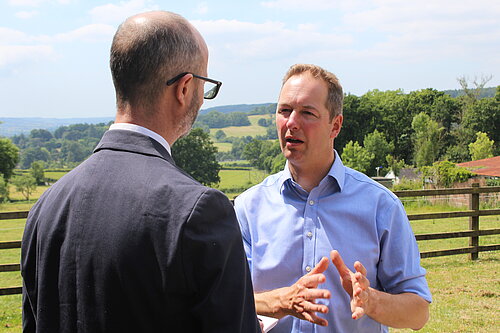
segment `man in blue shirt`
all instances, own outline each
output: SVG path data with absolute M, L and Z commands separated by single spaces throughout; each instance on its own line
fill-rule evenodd
M 425 271 L 420 265 L 419 251 L 403 206 L 394 194 L 365 175 L 344 166 L 334 148 L 334 140 L 339 133 L 343 122 L 342 107 L 343 96 L 342 89 L 336 76 L 316 65 L 293 65 L 284 77 L 276 114 L 276 121 L 281 148 L 287 162 L 284 170 L 267 178 L 260 184 L 249 189 L 236 199 L 235 207 L 253 280 L 257 313 L 281 319 L 272 332 L 387 332 L 389 327 L 421 329 L 428 320 L 431 297 L 425 277 Z M 329 261 L 325 256 L 330 256 L 334 267 L 328 267 Z

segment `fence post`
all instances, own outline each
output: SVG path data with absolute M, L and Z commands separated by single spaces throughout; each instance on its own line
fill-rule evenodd
M 469 242 L 469 246 L 473 247 L 474 252 L 470 253 L 470 260 L 477 260 L 478 258 L 479 250 L 478 252 L 479 246 L 479 236 L 475 235 L 470 237 Z M 479 199 L 480 193 L 471 193 L 469 200 L 469 209 L 479 213 Z M 469 230 L 479 232 L 479 216 L 470 216 L 469 219 Z M 474 188 L 478 188 L 480 183 L 473 183 L 472 186 Z

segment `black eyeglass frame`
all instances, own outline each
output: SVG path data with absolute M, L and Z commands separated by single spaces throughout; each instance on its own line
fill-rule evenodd
M 222 82 L 220 81 L 201 76 L 188 72 L 184 72 L 174 77 L 166 82 L 166 85 L 169 86 L 173 84 L 185 75 L 190 74 L 194 77 L 202 80 L 210 82 L 216 85 L 206 93 L 204 95 L 204 99 L 214 99 L 217 95 L 219 91 L 222 84 Z M 207 97 L 207 93 L 211 93 L 208 95 Z

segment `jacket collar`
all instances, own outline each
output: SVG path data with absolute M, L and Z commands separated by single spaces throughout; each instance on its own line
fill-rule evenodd
M 145 155 L 154 156 L 164 159 L 175 165 L 174 161 L 164 146 L 149 136 L 136 132 L 118 129 L 105 132 L 99 143 L 94 150 L 94 153 L 105 149 L 126 151 Z

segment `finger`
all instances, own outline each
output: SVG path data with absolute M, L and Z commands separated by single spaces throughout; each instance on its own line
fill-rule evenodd
M 330 254 L 331 259 L 341 277 L 349 277 L 352 273 L 350 269 L 346 266 L 342 258 L 337 250 L 332 250 Z
M 363 290 L 367 289 L 370 285 L 370 283 L 367 277 L 359 272 L 358 272 L 354 274 L 356 281 Z
M 330 291 L 329 291 L 325 289 L 310 289 L 304 294 L 304 298 L 309 301 L 313 301 L 317 299 L 327 299 L 331 297 Z
M 307 312 L 312 313 L 317 312 L 325 314 L 329 312 L 328 306 L 327 306 L 323 304 L 318 304 L 310 302 L 305 302 L 303 305 L 303 309 Z
M 321 273 L 325 272 L 328 267 L 329 262 L 328 258 L 324 257 L 322 257 L 322 258 L 318 264 L 308 273 L 309 275 Z
M 324 274 L 316 274 L 312 275 L 306 274 L 299 280 L 299 283 L 308 288 L 315 288 L 320 284 L 325 282 L 326 278 Z
M 322 326 L 328 326 L 328 321 L 325 319 L 318 316 L 314 313 L 310 313 L 306 312 L 303 314 L 305 319 L 312 323 Z
M 358 273 L 359 271 L 362 275 L 366 276 L 367 275 L 367 271 L 365 267 L 363 266 L 361 262 L 357 261 L 354 264 L 354 268 L 355 268 Z
M 352 318 L 355 319 L 359 319 L 364 316 L 365 313 L 363 308 L 361 307 L 356 307 L 353 313 L 352 314 Z

